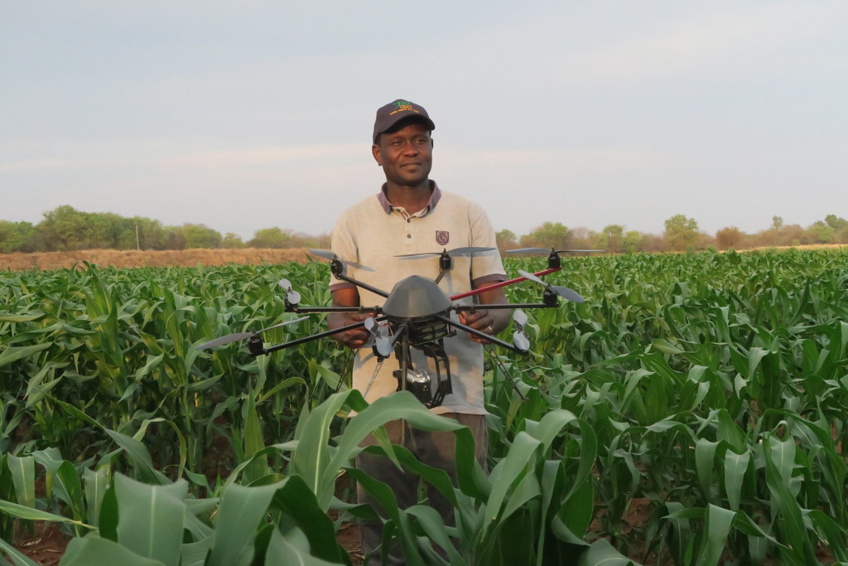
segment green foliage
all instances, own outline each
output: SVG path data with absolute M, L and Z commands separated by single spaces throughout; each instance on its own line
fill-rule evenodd
M 291 235 L 276 227 L 261 229 L 256 231 L 253 238 L 248 242 L 248 246 L 258 248 L 287 248 L 291 246 Z
M 34 229 L 31 223 L 25 222 L 12 222 L 0 220 L 0 253 L 11 253 L 19 251 L 29 252 L 34 250 L 34 244 L 32 241 L 34 234 Z
M 696 221 L 683 215 L 675 215 L 665 221 L 665 237 L 671 249 L 678 251 L 683 251 L 692 248 L 698 244 L 698 225 Z
M 521 238 L 521 246 L 554 248 L 559 250 L 568 248 L 570 235 L 567 227 L 558 222 L 546 222 L 539 227 L 535 229 L 529 234 Z
M 338 378 L 346 373 L 347 354 L 330 342 L 312 343 L 254 360 L 237 344 L 198 354 L 192 346 L 217 335 L 270 326 L 288 317 L 274 283 L 282 276 L 294 282 L 308 304 L 328 304 L 326 264 L 150 270 L 94 269 L 6 274 L 0 292 L 0 539 L 13 540 L 20 522 L 53 514 L 77 537 L 97 526 L 100 538 L 115 542 L 117 535 L 102 519 L 114 510 L 112 479 L 119 472 L 151 486 L 187 482 L 186 504 L 226 495 L 231 488 L 254 489 L 299 477 L 302 485 L 273 500 L 309 499 L 307 517 L 338 509 L 345 518 L 375 516 L 372 511 L 336 499 L 335 480 L 340 475 L 355 476 L 386 508 L 387 544 L 402 544 L 416 564 L 467 563 L 568 564 L 610 550 L 645 560 L 651 552 L 660 564 L 811 564 L 848 561 L 847 465 L 848 348 L 848 263 L 843 253 L 789 251 L 781 253 L 598 256 L 570 259 L 548 281 L 579 290 L 587 302 L 528 312 L 532 351 L 526 358 L 495 351 L 486 378 L 491 474 L 487 477 L 469 461 L 462 461 L 456 489 L 400 448 L 376 447 L 425 477 L 456 502 L 457 529 L 447 527 L 424 505 L 396 510 L 390 494 L 348 466 L 362 436 L 400 413 L 422 426 L 449 426 L 400 395 L 365 408 Z M 295 523 L 281 501 L 249 542 L 258 555 L 288 546 L 276 533 Z M 317 318 L 267 332 L 269 344 L 324 328 Z M 538 300 L 538 286 L 522 284 L 506 288 L 514 302 Z M 544 260 L 507 260 L 507 271 L 540 268 Z M 48 487 L 43 498 L 26 486 L 43 477 Z M 361 412 L 354 420 L 341 421 L 346 405 Z M 635 506 L 645 511 L 643 522 L 630 523 Z M 473 454 L 457 430 L 461 454 Z M 190 514 L 209 526 L 209 512 Z M 444 549 L 448 558 L 433 552 L 429 540 Z M 508 368 L 520 397 L 500 367 Z M 209 467 L 221 456 L 225 465 Z
M 184 249 L 205 248 L 217 248 L 221 247 L 222 237 L 220 233 L 204 225 L 186 224 L 180 229 L 180 235 L 184 242 Z

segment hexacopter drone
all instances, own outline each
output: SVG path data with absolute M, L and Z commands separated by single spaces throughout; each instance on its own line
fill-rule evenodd
M 303 314 L 316 313 L 349 312 L 373 315 L 363 321 L 267 347 L 260 336 L 265 331 L 300 321 L 307 317 L 290 320 L 258 331 L 237 333 L 223 336 L 197 346 L 199 351 L 247 339 L 249 353 L 256 357 L 360 327 L 368 329 L 372 337 L 369 342 L 377 359 L 381 362 L 395 353 L 400 368 L 392 373 L 398 382 L 398 390 L 409 390 L 427 407 L 436 407 L 452 392 L 450 368 L 443 340 L 461 330 L 480 337 L 516 353 L 527 353 L 530 344 L 524 330 L 528 315 L 517 309 L 513 316 L 515 327 L 512 344 L 477 330 L 451 318 L 451 313 L 472 312 L 479 308 L 496 309 L 550 308 L 558 306 L 560 298 L 579 303 L 585 301 L 578 293 L 566 287 L 549 285 L 540 278 L 562 269 L 560 254 L 571 252 L 593 252 L 601 250 L 562 250 L 539 248 L 507 250 L 510 255 L 548 255 L 548 268 L 535 273 L 519 270 L 519 277 L 448 297 L 438 286 L 438 282 L 453 267 L 453 257 L 487 253 L 496 248 L 465 247 L 439 252 L 398 256 L 410 259 L 439 256 L 440 273 L 435 280 L 416 275 L 409 276 L 396 283 L 390 293 L 346 275 L 346 265 L 367 271 L 374 271 L 367 267 L 340 259 L 334 253 L 323 250 L 309 250 L 311 254 L 331 261 L 331 271 L 335 277 L 386 298 L 382 306 L 325 307 L 300 305 L 300 295 L 285 278 L 278 283 L 286 291 L 285 308 L 287 312 Z M 457 304 L 460 299 L 477 296 L 481 292 L 511 285 L 526 280 L 532 281 L 544 287 L 542 301 L 537 303 Z M 410 349 L 415 349 L 434 360 L 435 375 L 413 366 Z

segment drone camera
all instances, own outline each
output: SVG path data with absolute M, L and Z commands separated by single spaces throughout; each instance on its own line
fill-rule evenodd
M 410 392 L 423 404 L 429 407 L 433 400 L 432 385 L 432 376 L 426 371 L 420 371 L 412 369 L 408 369 L 406 373 L 405 386 L 405 390 Z M 392 375 L 398 380 L 398 391 L 404 390 L 402 379 L 402 370 L 395 370 Z

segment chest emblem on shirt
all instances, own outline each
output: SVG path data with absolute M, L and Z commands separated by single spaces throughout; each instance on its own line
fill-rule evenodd
M 450 235 L 448 231 L 436 230 L 435 237 L 437 244 L 444 246 L 448 244 L 450 240 Z

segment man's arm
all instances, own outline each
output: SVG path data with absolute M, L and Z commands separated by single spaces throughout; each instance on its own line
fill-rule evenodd
M 370 332 L 364 327 L 353 329 L 331 335 L 333 339 L 350 348 L 355 349 L 362 347 L 370 338 Z M 356 287 L 345 287 L 332 291 L 333 307 L 343 307 L 360 306 L 360 297 Z M 328 328 L 331 330 L 362 321 L 373 315 L 367 314 L 340 312 L 328 314 Z

